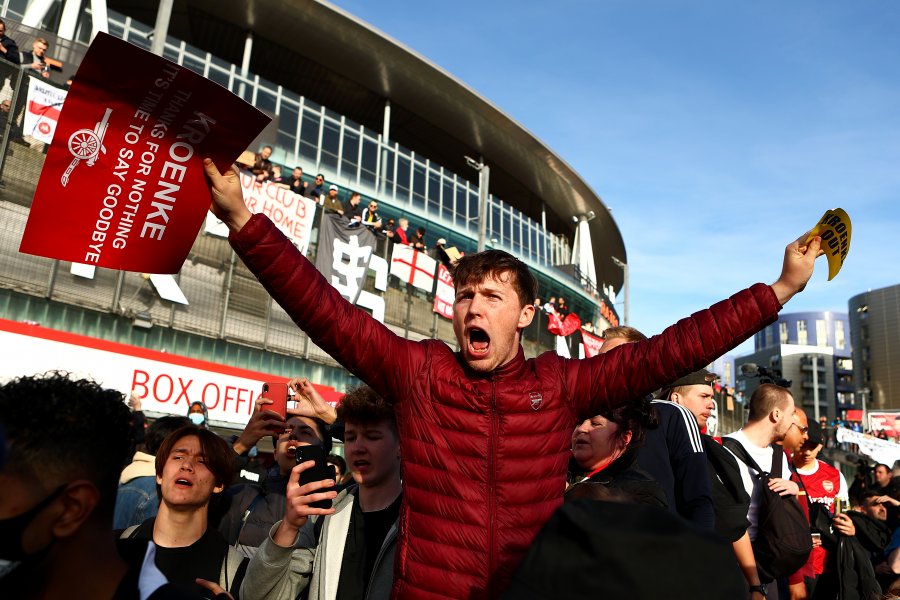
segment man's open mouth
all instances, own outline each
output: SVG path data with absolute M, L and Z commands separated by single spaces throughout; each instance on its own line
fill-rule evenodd
M 473 354 L 478 354 L 482 355 L 487 353 L 490 345 L 490 337 L 485 331 L 479 328 L 471 328 L 468 332 L 468 340 L 470 352 Z
M 193 483 L 188 480 L 183 478 L 178 478 L 180 479 L 176 479 L 175 484 L 181 486 L 192 487 Z

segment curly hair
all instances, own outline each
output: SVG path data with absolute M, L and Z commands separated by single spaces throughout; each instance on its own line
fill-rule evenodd
M 343 398 L 337 408 L 338 418 L 345 422 L 364 425 L 372 425 L 386 421 L 397 439 L 400 439 L 397 427 L 396 416 L 393 405 L 384 400 L 375 390 L 368 386 L 362 385 L 349 390 Z
M 100 493 L 100 502 L 97 508 L 98 514 L 113 513 L 120 473 L 134 453 L 134 435 L 133 417 L 120 392 L 103 388 L 92 380 L 74 378 L 67 372 L 53 371 L 39 375 L 16 378 L 0 387 L 0 428 L 5 430 L 8 448 L 5 471 L 45 485 L 54 485 L 80 478 L 86 479 L 95 484 Z

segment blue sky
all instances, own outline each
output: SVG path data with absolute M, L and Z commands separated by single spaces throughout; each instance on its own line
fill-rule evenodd
M 778 277 L 785 245 L 815 224 L 827 208 L 844 207 L 853 221 L 853 242 L 842 272 L 829 283 L 824 257 L 806 291 L 787 304 L 786 311 L 827 310 L 846 312 L 848 298 L 865 291 L 900 283 L 900 203 L 900 35 L 900 2 L 853 3 L 829 0 L 777 2 L 575 0 L 472 2 L 337 0 L 336 5 L 361 18 L 454 75 L 522 124 L 572 165 L 611 208 L 624 237 L 631 271 L 631 324 L 648 333 L 657 333 L 669 324 L 756 281 L 770 283 Z

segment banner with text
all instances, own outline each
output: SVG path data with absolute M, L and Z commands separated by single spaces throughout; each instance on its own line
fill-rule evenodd
M 354 226 L 342 215 L 326 212 L 323 217 L 319 234 L 316 261 L 316 267 L 327 281 L 348 301 L 362 308 L 369 309 L 376 320 L 384 323 L 385 303 L 383 297 L 363 289 L 368 269 L 375 273 L 374 287 L 382 291 L 387 289 L 388 266 L 384 259 L 374 254 L 376 243 L 376 237 L 368 227 Z
M 221 170 L 229 167 L 271 119 L 221 86 L 167 60 L 107 34 L 97 35 L 83 60 L 59 118 L 57 132 L 43 168 L 20 247 L 20 252 L 113 269 L 161 274 L 178 272 L 200 229 L 209 206 L 209 189 L 201 161 L 209 156 Z
M 108 341 L 0 319 L 0 346 L 17 349 L 0 361 L 0 379 L 6 381 L 17 376 L 38 374 L 53 370 L 67 371 L 77 377 L 93 379 L 104 387 L 117 390 L 126 396 L 133 391 L 143 397 L 141 406 L 145 412 L 186 416 L 191 402 L 202 401 L 208 407 L 210 420 L 215 424 L 243 427 L 249 419 L 264 382 L 286 382 L 287 378 Z M 335 405 L 343 394 L 328 386 L 314 385 L 325 400 Z
M 258 182 L 250 172 L 240 171 L 240 180 L 244 199 L 251 213 L 265 213 L 273 222 L 298 248 L 303 255 L 307 255 L 317 204 L 314 200 L 299 195 L 280 185 L 270 182 Z M 207 213 L 205 232 L 209 234 L 227 238 L 229 232 L 227 226 L 216 218 L 212 213 Z
M 51 143 L 56 129 L 62 107 L 67 95 L 66 90 L 53 86 L 41 78 L 33 77 L 28 77 L 29 83 L 27 101 L 27 109 L 24 114 L 23 133 L 30 136 L 39 142 L 47 144 Z
M 437 313 L 442 316 L 449 319 L 453 319 L 453 306 L 455 299 L 455 291 L 452 278 L 450 272 L 443 264 L 439 264 L 438 269 L 438 277 L 435 290 L 435 295 L 433 307 L 433 312 Z

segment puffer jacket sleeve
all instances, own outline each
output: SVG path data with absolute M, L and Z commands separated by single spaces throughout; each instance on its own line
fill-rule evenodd
M 608 353 L 582 360 L 564 360 L 563 375 L 567 396 L 578 419 L 584 419 L 648 394 L 671 383 L 680 377 L 703 367 L 733 348 L 776 319 L 780 306 L 770 286 L 760 283 L 708 308 L 679 321 L 659 334 L 641 342 L 621 345 Z
M 410 388 L 407 378 L 420 371 L 425 360 L 425 350 L 418 344 L 399 337 L 364 311 L 349 303 L 322 276 L 312 263 L 299 253 L 292 243 L 263 214 L 255 214 L 238 233 L 232 233 L 229 239 L 234 250 L 273 298 L 317 345 L 350 371 L 385 397 L 397 399 L 390 391 Z

